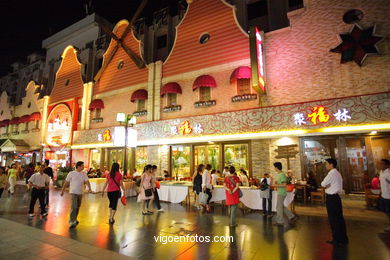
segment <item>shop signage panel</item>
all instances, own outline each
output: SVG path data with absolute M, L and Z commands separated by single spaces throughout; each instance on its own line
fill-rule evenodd
M 46 142 L 49 146 L 56 147 L 62 147 L 66 145 L 70 144 L 71 140 L 72 130 L 72 116 L 71 111 L 67 105 L 63 104 L 58 104 L 60 105 L 55 106 L 51 112 L 49 116 L 46 130 Z

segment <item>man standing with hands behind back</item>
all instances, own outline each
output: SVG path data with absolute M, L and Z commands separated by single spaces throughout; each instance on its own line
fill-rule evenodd
M 345 220 L 344 220 L 342 208 L 342 203 L 339 194 L 342 190 L 343 185 L 342 181 L 342 177 L 339 171 L 336 169 L 337 165 L 337 161 L 331 157 L 330 159 L 326 159 L 326 167 L 329 171 L 327 175 L 322 182 L 321 186 L 325 188 L 326 198 L 326 206 L 328 215 L 328 219 L 331 227 L 333 239 L 326 242 L 335 245 L 348 245 L 348 237 L 347 237 Z
M 83 171 L 84 169 L 84 162 L 80 161 L 76 163 L 76 170 L 69 173 L 66 178 L 65 182 L 62 189 L 61 196 L 63 196 L 66 187 L 70 186 L 69 192 L 71 197 L 71 209 L 69 223 L 71 229 L 77 226 L 79 222 L 78 222 L 77 218 L 81 204 L 84 184 L 87 184 L 88 188 L 88 192 L 91 192 L 91 187 L 88 178 L 87 174 Z
M 31 219 L 34 215 L 34 209 L 37 199 L 39 199 L 39 201 L 41 209 L 41 214 L 44 218 L 47 214 L 44 202 L 45 192 L 45 190 L 49 188 L 49 184 L 50 180 L 48 175 L 44 174 L 45 165 L 41 165 L 39 169 L 39 172 L 34 174 L 29 178 L 28 182 L 29 184 L 32 188 L 31 192 L 31 196 L 29 212 L 29 216 Z

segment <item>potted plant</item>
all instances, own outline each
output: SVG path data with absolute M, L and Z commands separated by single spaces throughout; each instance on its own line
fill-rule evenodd
M 74 169 L 70 166 L 65 166 L 67 167 L 60 167 L 58 168 L 58 172 L 56 181 L 56 185 L 59 189 L 60 188 L 62 187 L 69 172 L 73 170 Z

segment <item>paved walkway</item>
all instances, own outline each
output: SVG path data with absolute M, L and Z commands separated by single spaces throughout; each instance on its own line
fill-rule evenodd
M 46 232 L 36 228 L 27 226 L 16 222 L 0 218 L 0 259 L 21 259 L 25 260 L 32 259 L 67 259 L 71 260 L 92 259 L 133 259 L 131 258 L 112 251 L 92 246 L 72 239 Z
M 6 194 L 0 200 L 0 259 L 23 259 L 30 258 L 79 259 L 76 257 L 87 257 L 93 259 L 119 259 L 126 256 L 138 259 L 275 259 L 287 259 L 302 260 L 321 259 L 386 260 L 390 259 L 390 233 L 384 233 L 383 229 L 388 225 L 388 221 L 381 213 L 362 209 L 346 208 L 346 220 L 350 244 L 346 247 L 334 247 L 324 242 L 330 238 L 330 231 L 323 206 L 305 207 L 297 207 L 297 212 L 301 216 L 296 226 L 274 227 L 269 219 L 265 219 L 257 212 L 247 213 L 242 211 L 238 212 L 238 227 L 234 229 L 228 228 L 228 218 L 220 206 L 216 206 L 214 214 L 203 214 L 193 208 L 178 204 L 163 203 L 164 213 L 156 213 L 150 217 L 141 215 L 140 206 L 134 198 L 130 198 L 126 207 L 119 205 L 115 224 L 111 226 L 107 224 L 108 216 L 108 200 L 100 194 L 85 194 L 79 217 L 80 225 L 75 229 L 68 230 L 69 196 L 59 197 L 59 191 L 52 190 L 50 195 L 51 199 L 48 218 L 43 219 L 37 216 L 30 220 L 27 216 L 29 196 L 20 186 L 14 196 L 10 197 Z M 202 235 L 209 236 L 233 236 L 233 243 L 225 242 L 204 243 L 188 241 L 175 242 L 166 244 L 161 241 L 155 241 L 154 236 L 165 236 L 193 237 Z

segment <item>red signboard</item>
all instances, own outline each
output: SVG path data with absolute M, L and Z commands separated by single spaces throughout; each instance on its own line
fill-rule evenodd
M 264 41 L 263 33 L 259 31 L 257 27 L 251 27 L 250 44 L 251 56 L 252 78 L 252 83 L 253 87 L 258 93 L 265 92 L 265 64 L 263 47 Z

